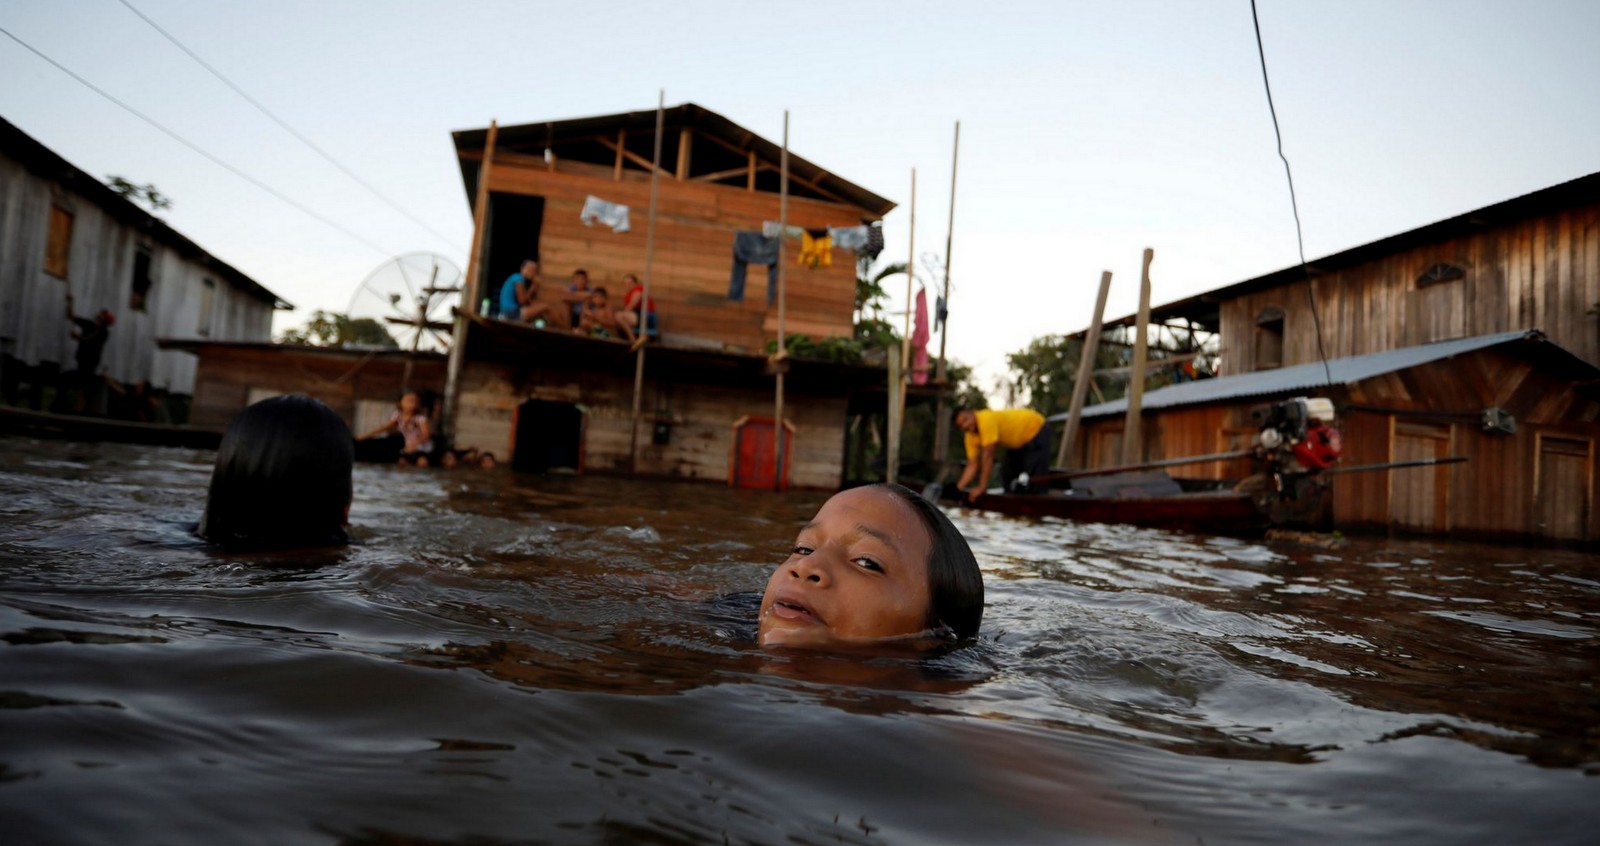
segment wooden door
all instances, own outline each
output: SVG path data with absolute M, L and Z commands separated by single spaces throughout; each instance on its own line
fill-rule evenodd
M 1536 532 L 1542 536 L 1566 540 L 1586 540 L 1590 509 L 1591 465 L 1591 446 L 1589 440 L 1546 436 L 1539 436 L 1538 465 L 1536 469 Z
M 1405 468 L 1388 471 L 1390 477 L 1389 520 L 1392 527 L 1414 531 L 1443 532 L 1449 529 L 1449 465 Z M 1450 454 L 1451 426 L 1445 425 L 1397 421 L 1393 428 L 1391 460 L 1396 462 L 1445 458 Z
M 735 423 L 732 467 L 730 473 L 730 486 L 743 488 L 773 489 L 774 485 L 775 458 L 774 454 L 773 419 L 769 417 L 746 417 Z M 792 428 L 786 420 L 783 430 L 784 436 L 783 466 L 781 470 L 781 489 L 787 489 L 792 458 Z

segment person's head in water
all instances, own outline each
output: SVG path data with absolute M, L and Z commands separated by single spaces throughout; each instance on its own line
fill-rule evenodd
M 967 542 L 942 511 L 903 486 L 882 484 L 846 490 L 830 498 L 799 534 L 789 558 L 770 576 L 760 608 L 757 640 L 764 646 L 814 648 L 926 637 L 961 638 L 975 636 L 982 618 L 984 590 L 979 568 Z
M 263 549 L 324 546 L 349 542 L 344 530 L 352 495 L 353 438 L 345 422 L 324 403 L 304 395 L 287 395 L 260 401 L 248 407 L 232 423 L 220 443 L 205 511 L 196 533 L 210 541 L 232 547 Z

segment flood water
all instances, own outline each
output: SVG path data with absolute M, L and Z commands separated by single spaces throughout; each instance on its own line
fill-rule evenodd
M 211 452 L 0 438 L 0 841 L 8 843 L 709 844 L 1236 843 L 1593 843 L 1600 823 L 1600 563 L 1578 553 L 1363 539 L 1336 550 L 1063 522 L 1033 522 L 951 510 L 984 567 L 989 602 L 980 642 L 933 659 L 768 655 L 751 642 L 753 603 L 727 597 L 759 590 L 823 495 L 732 492 L 718 486 L 358 466 L 352 521 L 361 545 L 307 556 L 231 555 L 192 540 L 213 458 Z

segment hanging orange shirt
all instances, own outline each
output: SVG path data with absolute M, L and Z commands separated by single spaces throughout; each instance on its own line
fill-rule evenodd
M 819 238 L 814 238 L 808 233 L 802 232 L 802 239 L 798 262 L 800 266 L 814 269 L 820 267 L 831 267 L 832 237 L 825 235 Z

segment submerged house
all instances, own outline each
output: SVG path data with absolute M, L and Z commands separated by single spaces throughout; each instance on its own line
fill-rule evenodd
M 840 363 L 769 360 L 765 346 L 777 336 L 779 306 L 768 301 L 768 266 L 738 260 L 737 233 L 757 233 L 780 216 L 781 146 L 693 103 L 666 108 L 656 187 L 653 255 L 647 257 L 657 114 L 654 110 L 455 132 L 454 140 L 469 204 L 487 190 L 474 241 L 480 286 L 474 299 L 497 298 L 501 286 L 526 258 L 540 262 L 543 279 L 540 298 L 563 310 L 559 297 L 578 268 L 620 304 L 627 274 L 650 275 L 650 294 L 659 315 L 659 336 L 639 354 L 620 341 L 471 315 L 457 341 L 462 357 L 452 381 L 455 414 L 449 425 L 454 443 L 512 454 L 515 467 L 532 470 L 560 467 L 719 481 L 752 486 L 837 487 L 841 481 L 848 400 L 856 390 L 883 382 L 883 369 Z M 802 267 L 799 237 L 786 240 L 785 333 L 826 339 L 853 335 L 856 250 L 824 247 Z M 790 152 L 787 223 L 814 233 L 860 227 L 881 219 L 895 204 Z M 782 425 L 774 428 L 774 374 L 785 370 L 786 396 Z M 773 428 L 782 431 L 787 459 L 774 480 Z M 598 204 L 607 212 L 597 220 L 584 212 Z M 742 296 L 734 279 L 742 270 L 746 280 Z
M 274 309 L 290 307 L 255 280 L 212 255 L 175 230 L 7 122 L 0 120 L 0 374 L 12 403 L 19 385 L 53 384 L 58 373 L 75 368 L 73 326 L 66 318 L 69 293 L 78 316 L 90 318 L 104 308 L 116 316 L 100 365 L 105 376 L 127 386 L 146 381 L 155 391 L 186 398 L 195 390 L 195 357 L 157 346 L 157 338 L 268 341 Z
M 1289 268 L 1152 309 L 1150 322 L 1216 334 L 1222 377 L 1178 384 L 1144 393 L 1137 453 L 1147 461 L 1245 448 L 1255 433 L 1248 409 L 1274 400 L 1303 395 L 1329 396 L 1339 406 L 1346 466 L 1464 455 L 1466 463 L 1337 476 L 1333 481 L 1332 518 L 1335 527 L 1592 544 L 1600 539 L 1600 516 L 1594 504 L 1596 441 L 1600 436 L 1600 320 L 1591 309 L 1600 301 L 1600 174 L 1594 174 L 1312 261 L 1309 285 L 1300 267 Z M 1080 467 L 1119 464 L 1127 402 L 1117 400 L 1086 408 L 1075 458 Z M 1173 476 L 1234 480 L 1249 472 L 1245 461 L 1174 467 Z M 1132 324 L 1131 316 L 1108 322 L 1108 329 Z M 1327 367 L 1318 350 L 1318 320 Z

